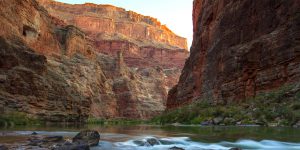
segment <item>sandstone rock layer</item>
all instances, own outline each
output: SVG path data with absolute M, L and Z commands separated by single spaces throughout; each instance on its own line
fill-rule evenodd
M 277 1 L 269 0 L 244 0 L 236 1 L 220 0 L 216 1 L 202 0 L 194 0 L 193 20 L 194 22 L 194 38 L 191 50 L 191 55 L 188 59 L 183 70 L 179 83 L 169 92 L 167 107 L 172 108 L 180 106 L 198 100 L 209 100 L 212 102 L 226 104 L 230 102 L 236 102 L 251 97 L 255 96 L 260 92 L 266 91 L 278 88 L 286 84 L 300 81 L 300 46 L 299 42 L 300 32 L 300 17 L 299 13 L 300 3 L 298 0 L 281 0 Z
M 188 56 L 187 45 L 187 40 L 175 34 L 164 25 L 163 25 L 156 19 L 148 16 L 144 16 L 131 11 L 127 11 L 124 9 L 109 5 L 99 5 L 87 3 L 74 5 L 62 3 L 50 0 L 38 0 L 49 12 L 52 16 L 68 24 L 71 24 L 79 27 L 86 33 L 94 45 L 98 52 L 104 53 L 116 57 L 117 51 L 123 51 L 125 63 L 132 67 L 150 67 L 161 66 L 164 68 L 183 67 L 185 60 Z
M 162 71 L 161 67 L 151 68 L 143 68 L 133 69 L 126 66 L 122 50 L 115 53 L 116 57 L 111 57 L 107 55 L 101 54 L 95 49 L 93 41 L 87 36 L 83 30 L 73 25 L 69 25 L 65 22 L 48 14 L 47 10 L 42 7 L 34 0 L 3 0 L 0 4 L 0 58 L 0 109 L 1 113 L 12 112 L 22 112 L 45 121 L 60 122 L 84 122 L 88 117 L 105 118 L 126 118 L 145 119 L 150 118 L 161 113 L 165 108 L 167 93 L 167 87 L 172 83 L 167 76 L 178 75 L 171 69 Z

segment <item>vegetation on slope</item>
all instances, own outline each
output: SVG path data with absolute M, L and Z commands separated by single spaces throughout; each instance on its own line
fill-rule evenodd
M 23 125 L 27 125 L 40 124 L 40 121 L 36 119 L 32 118 L 28 116 L 24 113 L 18 112 L 6 112 L 8 113 L 4 113 L 0 115 L 0 126 L 3 127 L 14 126 Z
M 175 110 L 170 111 L 166 112 L 162 115 L 152 119 L 152 123 L 153 122 L 160 124 L 180 123 L 187 124 L 218 125 L 247 125 L 252 124 L 268 126 L 291 126 L 299 123 L 300 119 L 300 90 L 299 86 L 293 85 L 283 87 L 278 90 L 265 93 L 258 94 L 256 97 L 245 100 L 239 103 L 232 103 L 225 105 L 219 105 L 208 103 L 210 102 L 206 100 L 202 100 Z
M 110 119 L 96 118 L 90 117 L 87 121 L 88 124 L 106 125 L 133 125 L 142 124 L 146 122 L 142 120 L 128 119 L 123 118 L 117 119 Z

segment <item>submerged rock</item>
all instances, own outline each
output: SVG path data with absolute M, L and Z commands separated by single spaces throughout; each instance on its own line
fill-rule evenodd
M 100 135 L 98 131 L 90 130 L 84 130 L 86 131 L 82 131 L 76 135 L 73 139 L 73 143 L 86 144 L 88 144 L 90 146 L 97 146 L 99 142 L 100 138 Z
M 159 139 L 158 141 L 156 138 L 148 138 L 150 139 L 146 139 L 146 142 L 150 144 L 152 146 L 156 145 L 160 145 Z
M 169 150 L 185 150 L 185 149 L 178 147 L 174 146 L 174 147 L 169 148 Z
M 160 140 L 159 140 L 155 138 L 148 138 L 144 140 L 137 140 L 132 142 L 139 146 L 152 147 L 150 146 L 159 145 L 161 144 Z
M 228 149 L 231 150 L 243 150 L 240 148 L 230 148 L 232 149 Z

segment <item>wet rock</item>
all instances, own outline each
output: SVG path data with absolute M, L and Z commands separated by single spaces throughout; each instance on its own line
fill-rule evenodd
M 134 141 L 135 144 L 141 146 L 150 147 L 156 145 L 160 145 L 161 144 L 159 140 L 155 138 L 148 138 L 144 140 L 138 140 Z
M 174 146 L 174 147 L 168 149 L 171 150 L 185 150 L 185 149 L 178 147 Z
M 88 144 L 80 143 L 73 143 L 67 142 L 65 143 L 61 146 L 57 145 L 53 148 L 51 149 L 56 150 L 90 150 L 90 146 Z
M 143 141 L 139 140 L 135 140 L 134 142 L 133 140 L 133 143 L 139 146 L 151 146 L 149 144 Z
M 171 145 L 175 143 L 167 140 L 163 140 L 161 139 L 159 140 L 162 145 Z
M 40 137 L 33 137 L 28 140 L 29 141 L 28 145 L 33 146 L 38 146 L 42 145 L 45 141 Z
M 64 140 L 63 136 L 45 136 L 47 137 L 39 136 L 33 136 L 28 139 L 29 142 L 28 145 L 31 146 L 48 147 L 50 147 L 52 145 L 63 143 L 66 141 Z
M 73 139 L 73 143 L 88 144 L 90 146 L 97 146 L 99 142 L 100 138 L 100 135 L 98 131 L 90 130 L 84 130 L 86 131 L 82 131 L 76 135 Z
M 160 143 L 158 139 L 154 138 L 150 138 L 146 139 L 146 142 L 150 144 L 152 146 L 156 145 L 160 145 Z
M 199 125 L 204 126 L 208 126 L 213 125 L 213 121 L 209 120 L 210 121 L 205 121 L 201 122 L 201 124 Z
M 45 137 L 43 140 L 46 142 L 54 142 L 52 143 L 57 142 L 64 142 L 64 140 L 63 136 L 47 136 L 49 137 Z
M 0 150 L 9 150 L 7 146 L 4 145 L 0 145 Z
M 243 150 L 240 148 L 230 148 L 232 149 L 228 149 L 231 150 Z
M 30 135 L 37 135 L 39 133 L 36 132 L 34 132 Z

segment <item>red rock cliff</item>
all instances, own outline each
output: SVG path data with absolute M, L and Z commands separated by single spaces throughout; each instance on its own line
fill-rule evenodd
M 88 36 L 79 28 L 72 25 L 68 25 L 57 18 L 50 16 L 47 11 L 34 0 L 2 0 L 0 3 L 0 60 L 0 109 L 1 113 L 12 112 L 22 112 L 32 117 L 36 117 L 42 120 L 57 122 L 76 122 L 85 121 L 88 117 L 107 118 L 136 118 L 143 119 L 150 118 L 164 111 L 167 94 L 167 89 L 166 85 L 173 84 L 169 80 L 165 78 L 165 75 L 173 76 L 172 69 L 165 73 L 159 67 L 143 69 L 131 69 L 127 67 L 123 60 L 122 53 L 120 49 L 116 58 L 101 54 L 97 52 L 90 41 Z
M 187 45 L 187 40 L 175 34 L 164 25 L 163 25 L 156 19 L 148 16 L 144 16 L 131 11 L 127 11 L 124 9 L 109 5 L 98 5 L 89 3 L 74 5 L 57 2 L 50 0 L 38 0 L 49 12 L 53 16 L 62 20 L 68 24 L 72 24 L 82 29 L 91 39 L 99 52 L 105 53 L 117 57 L 117 51 L 122 50 L 124 55 L 124 59 L 127 64 L 132 67 L 141 67 L 141 64 L 146 64 L 142 67 L 157 66 L 161 66 L 165 68 L 176 67 L 182 68 L 185 60 L 188 56 Z M 175 63 L 171 63 L 174 59 Z
M 298 0 L 244 0 L 236 1 L 220 0 L 216 1 L 204 0 L 194 0 L 193 20 L 194 22 L 194 37 L 193 44 L 191 48 L 191 55 L 188 59 L 183 70 L 179 83 L 169 93 L 167 105 L 168 108 L 174 108 L 197 100 L 208 99 L 216 103 L 221 103 L 225 104 L 231 101 L 239 101 L 249 97 L 254 97 L 257 93 L 277 88 L 286 84 L 300 81 L 300 47 L 299 43 L 300 31 L 300 17 L 299 13 L 300 3 Z

